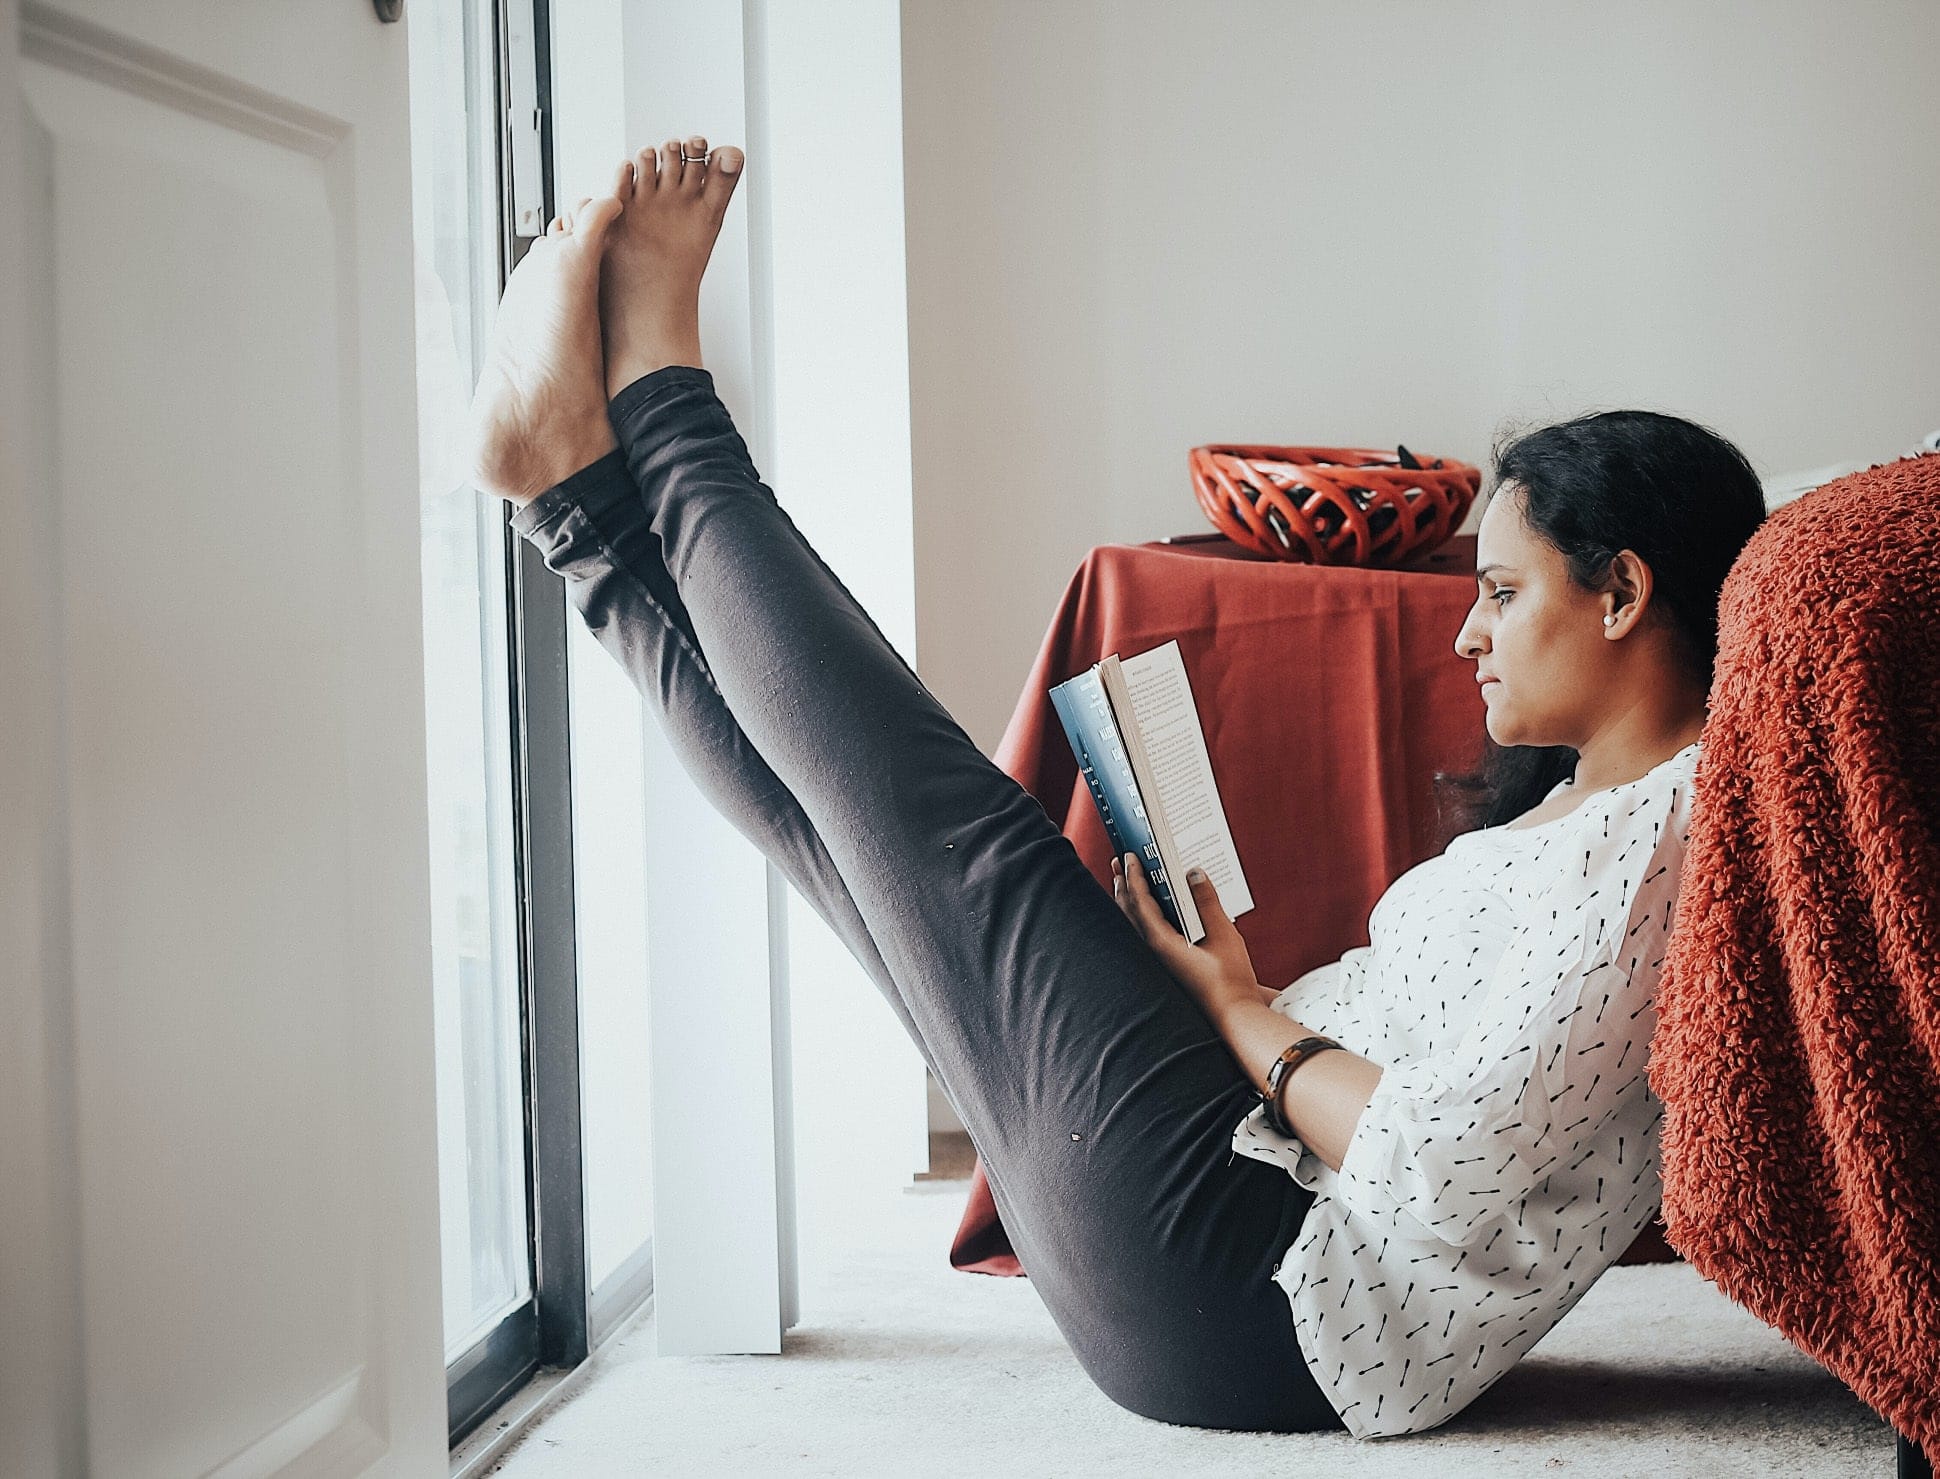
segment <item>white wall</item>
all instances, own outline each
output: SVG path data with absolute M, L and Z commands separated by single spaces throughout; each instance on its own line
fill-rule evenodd
M 1087 547 L 1205 527 L 1184 471 L 1188 447 L 1220 439 L 1408 446 L 1484 464 L 1499 424 L 1627 403 L 1692 416 L 1738 441 L 1760 473 L 1901 453 L 1940 422 L 1940 202 L 1927 179 L 1940 133 L 1940 8 L 1927 3 L 1534 3 L 1360 4 L 905 0 L 904 64 L 919 653 L 924 677 L 986 748 L 1000 736 L 1055 599 Z

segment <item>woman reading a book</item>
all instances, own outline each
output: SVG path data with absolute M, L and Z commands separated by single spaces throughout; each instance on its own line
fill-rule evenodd
M 558 221 L 511 277 L 474 410 L 479 486 L 518 505 L 512 524 L 562 577 L 590 629 L 630 674 L 710 799 L 781 868 L 867 967 L 968 1126 L 1019 1258 L 1085 1370 L 1115 1402 L 1157 1420 L 1232 1429 L 1400 1434 L 1444 1422 L 1513 1364 L 1614 1260 L 1657 1207 L 1655 1109 L 1642 1079 L 1653 986 L 1674 899 L 1723 574 L 1764 512 L 1757 479 L 1728 443 L 1677 419 L 1625 412 L 1537 432 L 1508 449 L 1479 531 L 1479 595 L 1455 643 L 1479 667 L 1493 739 L 1538 767 L 1500 787 L 1486 825 L 1395 882 L 1372 912 L 1369 945 L 1277 992 L 1257 982 L 1242 940 L 1208 884 L 1193 885 L 1207 938 L 1193 946 L 1164 922 L 1135 863 L 1107 895 L 1035 801 L 980 753 L 810 548 L 759 477 L 700 359 L 697 288 L 744 159 L 696 137 L 623 163 L 611 192 Z

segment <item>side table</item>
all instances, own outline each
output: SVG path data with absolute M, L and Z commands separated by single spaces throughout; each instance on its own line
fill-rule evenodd
M 1237 848 L 1253 888 L 1255 908 L 1237 922 L 1263 982 L 1279 986 L 1367 941 L 1367 915 L 1394 878 L 1444 848 L 1451 830 L 1436 802 L 1435 774 L 1471 770 L 1482 757 L 1485 712 L 1470 663 L 1456 654 L 1453 641 L 1475 597 L 1474 537 L 1461 535 L 1406 568 L 1381 571 L 1266 561 L 1222 539 L 1095 548 L 1085 557 L 1062 597 L 996 756 L 997 763 L 1038 799 L 1106 889 L 1112 850 L 1048 698 L 1048 689 L 1113 652 L 1126 656 L 1178 639 Z M 957 1269 L 1006 1276 L 1022 1273 L 999 1220 L 979 1163 L 950 1257 Z M 1652 1226 L 1624 1258 L 1634 1263 L 1670 1255 Z

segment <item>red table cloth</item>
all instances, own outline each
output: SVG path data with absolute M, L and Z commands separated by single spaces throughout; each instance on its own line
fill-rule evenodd
M 1393 879 L 1447 845 L 1432 778 L 1437 770 L 1468 771 L 1481 761 L 1485 715 L 1472 664 L 1454 653 L 1454 639 L 1476 594 L 1474 537 L 1461 535 L 1402 570 L 1375 570 L 1291 564 L 1255 557 L 1225 540 L 1099 547 L 1087 555 L 1065 591 L 996 756 L 997 763 L 1037 798 L 1103 887 L 1109 887 L 1110 843 L 1047 694 L 1049 689 L 1113 652 L 1126 657 L 1176 638 L 1180 646 L 1236 847 L 1256 904 L 1237 921 L 1262 982 L 1278 987 L 1366 942 L 1368 913 Z M 950 1258 L 959 1270 L 1010 1276 L 1022 1274 L 978 1164 Z M 1667 1254 L 1649 1228 L 1624 1261 Z

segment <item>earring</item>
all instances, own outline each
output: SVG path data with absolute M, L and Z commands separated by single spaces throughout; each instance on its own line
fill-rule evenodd
M 1606 627 L 1612 625 L 1616 622 L 1617 618 L 1614 614 L 1606 614 L 1603 619 L 1603 623 Z

